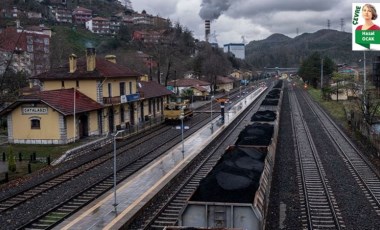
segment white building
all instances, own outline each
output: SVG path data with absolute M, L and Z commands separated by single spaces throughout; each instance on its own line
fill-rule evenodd
M 245 59 L 245 47 L 244 43 L 231 43 L 227 44 L 224 44 L 224 51 L 225 53 L 229 53 L 233 54 L 236 58 Z

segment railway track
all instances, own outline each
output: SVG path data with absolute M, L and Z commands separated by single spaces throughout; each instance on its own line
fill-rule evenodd
M 179 216 L 181 211 L 185 206 L 187 201 L 197 188 L 200 182 L 215 165 L 225 151 L 226 147 L 232 144 L 236 141 L 238 133 L 241 131 L 241 126 L 245 125 L 243 121 L 250 118 L 252 115 L 256 105 L 258 105 L 263 97 L 263 95 L 243 113 L 237 118 L 217 137 L 190 163 L 164 188 L 137 214 L 122 228 L 127 229 L 163 229 L 167 226 L 173 226 L 177 225 Z
M 56 176 L 48 180 L 38 184 L 31 188 L 27 190 L 21 191 L 0 201 L 0 214 L 9 210 L 24 202 L 30 201 L 30 199 L 58 186 L 66 181 L 78 176 L 85 172 L 102 164 L 109 160 L 113 157 L 112 152 L 113 151 L 109 151 L 104 155 L 89 161 L 63 173 Z M 148 140 L 157 136 L 169 129 L 168 127 L 162 127 L 133 141 L 128 145 L 125 143 L 120 146 L 120 151 L 129 148 L 133 148 L 137 146 L 146 140 Z
M 49 206 L 21 224 L 10 225 L 9 229 L 22 229 L 26 228 L 49 229 L 77 211 L 79 209 L 113 187 L 113 175 L 110 169 L 114 168 L 111 163 L 112 151 L 109 145 L 107 150 L 103 148 L 101 156 L 94 156 L 92 160 L 71 168 L 41 183 L 36 184 L 34 187 L 22 191 L 5 198 L 0 202 L 0 223 L 5 223 L 5 219 L 26 208 L 27 204 L 37 202 L 50 193 L 59 193 L 59 190 L 64 190 L 67 185 L 74 186 L 75 182 L 78 181 L 77 187 L 81 187 L 79 181 L 85 181 L 90 179 L 89 185 L 85 185 L 76 192 Z M 123 180 L 150 162 L 173 146 L 180 142 L 177 132 L 172 130 L 171 126 L 161 126 L 151 133 L 147 133 L 138 137 L 131 138 L 129 143 L 123 142 L 119 144 L 118 151 L 118 173 L 117 180 L 118 182 Z M 209 114 L 198 114 L 191 119 L 192 128 L 186 132 L 186 135 L 190 135 L 206 124 L 209 118 Z M 148 149 L 140 147 L 143 142 L 147 143 L 148 140 L 155 143 L 150 144 Z M 207 104 L 203 109 L 206 110 L 210 108 Z M 96 179 L 93 178 L 96 173 Z M 63 194 L 68 191 L 62 191 Z
M 297 155 L 296 153 L 298 173 L 297 177 L 299 181 L 301 204 L 305 210 L 302 217 L 303 223 L 303 227 L 309 229 L 340 229 L 345 228 L 343 219 L 335 198 L 329 185 L 329 181 L 327 180 L 325 171 L 322 164 L 316 148 L 305 120 L 304 121 L 302 110 L 298 102 L 294 91 L 290 90 L 289 96 L 292 114 L 292 123 L 294 131 Z
M 340 155 L 343 159 L 350 172 L 368 200 L 370 204 L 380 217 L 380 177 L 379 173 L 361 152 L 357 149 L 355 145 L 347 136 L 324 111 L 317 105 L 311 101 L 310 97 L 303 92 L 302 95 L 304 97 L 310 108 L 320 121 L 325 131 L 330 137 Z

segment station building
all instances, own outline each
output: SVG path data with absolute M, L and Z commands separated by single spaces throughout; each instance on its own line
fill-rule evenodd
M 173 92 L 155 82 L 140 81 L 141 74 L 117 63 L 115 55 L 108 55 L 104 58 L 96 57 L 95 49 L 87 48 L 86 57 L 79 60 L 75 54 L 70 55 L 68 65 L 31 77 L 31 88 L 35 89 L 36 84 L 40 86 L 38 91 L 30 91 L 27 95 L 23 95 L 16 101 L 0 112 L 0 115 L 6 115 L 8 127 L 8 143 L 36 144 L 66 144 L 87 136 L 105 135 L 128 127 L 137 125 L 141 122 L 151 119 L 161 117 L 163 112 L 163 104 Z

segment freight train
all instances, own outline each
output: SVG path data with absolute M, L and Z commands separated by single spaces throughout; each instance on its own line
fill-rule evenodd
M 229 229 L 264 229 L 264 223 L 268 202 L 271 181 L 276 149 L 282 99 L 283 82 L 280 80 L 268 93 L 262 102 L 257 112 L 251 117 L 251 121 L 240 133 L 236 142 L 228 148 L 218 162 L 205 178 L 202 179 L 198 187 L 189 200 L 180 217 L 180 226 L 203 227 L 207 227 Z

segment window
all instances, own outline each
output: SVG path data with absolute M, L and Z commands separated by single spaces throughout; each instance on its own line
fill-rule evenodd
M 40 119 L 39 119 L 33 118 L 35 119 L 31 119 L 31 129 L 40 129 Z
M 64 88 L 65 86 L 65 85 L 64 81 L 61 81 L 61 87 Z
M 125 82 L 121 82 L 119 83 L 120 89 L 120 96 L 123 95 L 125 95 Z
M 76 87 L 79 88 L 79 82 L 80 81 L 76 80 Z
M 129 82 L 129 94 L 132 94 L 132 82 Z
M 110 83 L 108 83 L 108 93 L 109 97 L 112 97 L 112 84 Z

